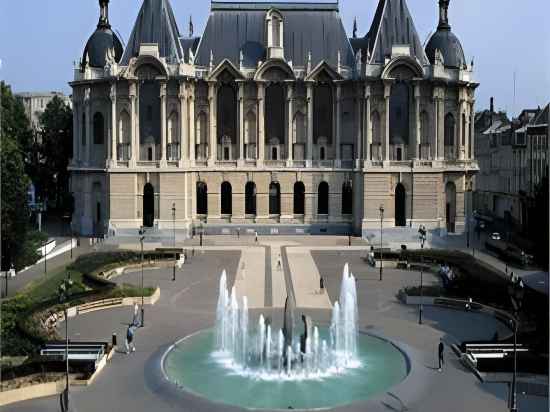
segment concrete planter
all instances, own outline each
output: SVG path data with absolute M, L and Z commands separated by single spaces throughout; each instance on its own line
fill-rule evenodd
M 428 296 L 422 296 L 424 297 L 416 296 L 408 296 L 407 294 L 406 299 L 406 304 L 411 305 L 421 305 L 419 304 L 428 305 L 433 305 L 434 303 L 434 299 L 436 299 L 436 297 Z

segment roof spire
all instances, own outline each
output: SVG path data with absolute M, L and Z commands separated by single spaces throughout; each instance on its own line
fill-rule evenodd
M 354 17 L 353 30 L 353 38 L 357 38 L 357 19 L 358 18 Z
M 189 24 L 189 38 L 192 38 L 194 33 L 194 27 L 192 19 L 192 15 L 190 15 Z
M 451 28 L 449 24 L 448 13 L 448 11 L 450 0 L 439 0 L 439 4 L 440 14 L 439 21 L 438 30 L 448 30 Z
M 109 20 L 108 15 L 108 10 L 109 0 L 99 0 L 100 10 L 100 16 L 98 24 L 98 28 L 110 28 Z

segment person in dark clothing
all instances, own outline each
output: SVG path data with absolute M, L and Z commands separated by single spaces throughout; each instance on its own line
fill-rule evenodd
M 131 349 L 132 352 L 135 352 L 135 345 L 133 341 L 134 341 L 135 327 L 134 325 L 130 325 L 127 330 L 126 342 L 126 353 L 129 354 Z
M 321 275 L 320 280 L 320 293 L 321 295 L 324 291 L 324 279 Z
M 442 370 L 442 366 L 444 363 L 444 344 L 442 340 L 441 339 L 438 347 L 438 351 L 439 367 L 438 369 L 440 373 Z

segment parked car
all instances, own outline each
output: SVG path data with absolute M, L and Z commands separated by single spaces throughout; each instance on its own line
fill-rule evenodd
M 495 232 L 491 234 L 491 239 L 496 240 L 501 240 L 501 238 L 500 233 L 496 232 Z

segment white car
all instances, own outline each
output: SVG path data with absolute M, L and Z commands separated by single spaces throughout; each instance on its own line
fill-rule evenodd
M 501 238 L 500 233 L 496 232 L 495 232 L 491 234 L 491 239 L 496 240 L 501 240 Z

